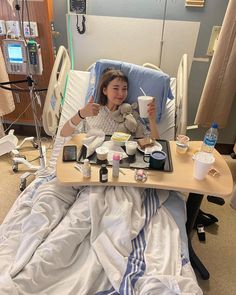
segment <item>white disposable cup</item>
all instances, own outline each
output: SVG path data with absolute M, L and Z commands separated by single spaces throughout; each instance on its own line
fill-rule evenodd
M 204 152 L 199 152 L 194 155 L 194 169 L 193 176 L 198 180 L 203 180 L 206 176 L 215 161 L 213 154 Z
M 136 154 L 137 147 L 138 145 L 136 141 L 127 141 L 125 144 L 126 150 L 126 154 L 130 156 L 132 156 Z
M 140 96 L 138 97 L 139 113 L 141 118 L 148 118 L 148 114 L 147 110 L 148 108 L 148 104 L 153 101 L 153 97 L 149 96 Z

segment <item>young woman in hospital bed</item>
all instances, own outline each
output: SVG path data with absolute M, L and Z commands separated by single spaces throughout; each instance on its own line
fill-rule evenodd
M 0 282 L 1 294 L 81 294 L 136 294 L 140 295 L 155 294 L 203 294 L 197 283 L 189 261 L 181 251 L 181 244 L 179 230 L 171 215 L 163 204 L 173 193 L 165 190 L 147 189 L 128 187 L 91 186 L 83 187 L 69 187 L 61 185 L 55 178 L 40 186 L 29 216 L 24 220 L 20 242 L 15 258 L 9 271 L 10 275 L 3 289 Z M 112 70 L 105 72 L 101 81 L 99 90 L 100 96 L 100 104 L 93 102 L 93 98 L 70 119 L 63 127 L 61 131 L 62 136 L 70 136 L 81 123 L 85 121 L 87 128 L 102 128 L 105 133 L 112 134 L 116 129 L 116 124 L 110 116 L 111 112 L 124 102 L 128 92 L 128 81 L 121 71 Z M 158 138 L 158 132 L 155 120 L 156 107 L 154 100 L 148 107 L 150 131 L 151 137 Z
M 119 106 L 124 102 L 127 97 L 128 93 L 128 79 L 121 71 L 113 69 L 107 69 L 101 78 L 98 93 L 98 103 L 94 103 L 92 96 L 86 106 L 83 108 L 64 125 L 61 131 L 61 136 L 65 137 L 71 135 L 74 131 L 78 124 L 84 119 L 86 119 L 86 125 L 85 130 L 87 131 L 92 128 L 98 128 L 103 130 L 106 135 L 111 135 L 117 130 L 119 123 L 114 121 L 110 113 L 116 111 Z M 150 134 L 151 138 L 159 139 L 159 137 L 155 118 L 156 114 L 156 109 L 155 100 L 148 105 L 148 114 L 150 130 Z M 143 133 L 143 138 L 145 135 Z

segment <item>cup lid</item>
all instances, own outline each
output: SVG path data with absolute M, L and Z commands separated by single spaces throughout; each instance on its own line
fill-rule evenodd
M 204 163 L 208 163 L 210 164 L 214 162 L 215 160 L 215 156 L 214 158 L 213 154 L 205 152 L 198 152 L 194 155 L 194 159 L 200 162 Z
M 176 142 L 176 145 L 179 147 L 184 148 L 188 147 L 188 143 Z
M 167 154 L 163 151 L 153 151 L 151 154 L 153 158 L 157 159 L 158 160 L 162 160 L 166 158 L 167 156 Z

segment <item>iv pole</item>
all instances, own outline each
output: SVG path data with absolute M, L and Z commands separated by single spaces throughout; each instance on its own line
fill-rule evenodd
M 40 158 L 40 168 L 45 168 L 46 165 L 45 160 L 44 154 L 42 148 L 42 144 L 40 132 L 40 128 L 36 114 L 36 109 L 34 93 L 34 82 L 30 73 L 28 77 L 27 77 L 30 94 L 31 106 L 33 113 L 34 120 L 36 133 L 36 140 L 37 142 L 40 155 L 39 160 Z
M 17 157 L 13 157 L 13 168 L 19 164 L 24 164 L 29 167 L 30 170 L 38 170 L 42 169 L 46 167 L 45 154 L 45 150 L 43 150 L 43 148 L 40 133 L 40 128 L 36 114 L 36 109 L 34 89 L 34 82 L 32 78 L 32 75 L 29 73 L 27 77 L 27 81 L 29 89 L 30 97 L 31 109 L 32 109 L 35 127 L 36 133 L 36 143 L 37 143 L 40 156 L 39 155 L 40 162 L 40 166 L 33 165 L 29 163 L 26 159 L 24 159 Z M 21 176 L 21 184 L 22 189 L 24 189 L 22 186 L 25 186 L 26 182 L 26 178 L 31 174 L 28 171 Z
M 28 68 L 27 73 L 28 71 L 27 77 L 27 81 L 29 89 L 31 106 L 33 114 L 34 121 L 36 133 L 36 141 L 38 145 L 40 164 L 40 166 L 31 165 L 28 161 L 24 159 L 20 159 L 16 157 L 13 158 L 13 165 L 16 164 L 22 163 L 26 165 L 31 169 L 29 170 L 37 170 L 37 171 L 45 168 L 46 164 L 45 155 L 45 151 L 43 151 L 43 150 L 40 133 L 40 127 L 38 123 L 38 119 L 36 115 L 35 93 L 35 84 L 30 71 L 29 61 L 30 61 L 28 50 L 27 51 Z M 26 185 L 26 178 L 31 174 L 30 172 L 26 172 L 21 176 L 21 180 L 20 189 L 23 191 Z M 17 11 L 20 25 L 20 35 L 24 37 L 24 35 L 22 25 L 20 19 L 20 12 L 19 14 L 20 7 L 18 3 L 18 0 L 16 0 L 16 5 L 15 7 Z M 25 40 L 26 45 L 27 47 L 27 44 Z
M 164 33 L 166 18 L 167 4 L 167 0 L 163 0 L 165 1 L 164 8 L 163 20 L 162 25 L 161 37 L 160 44 L 160 51 L 159 58 L 158 67 L 161 68 L 162 56 L 164 41 Z

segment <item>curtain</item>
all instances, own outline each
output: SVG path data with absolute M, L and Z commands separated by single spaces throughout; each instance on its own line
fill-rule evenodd
M 217 46 L 213 56 L 201 97 L 195 120 L 195 124 L 201 125 L 203 127 L 209 127 L 213 121 L 214 122 L 218 123 L 219 127 L 223 128 L 226 126 L 236 91 L 236 39 L 235 41 L 236 33 L 236 0 L 230 0 L 226 12 L 223 22 Z

